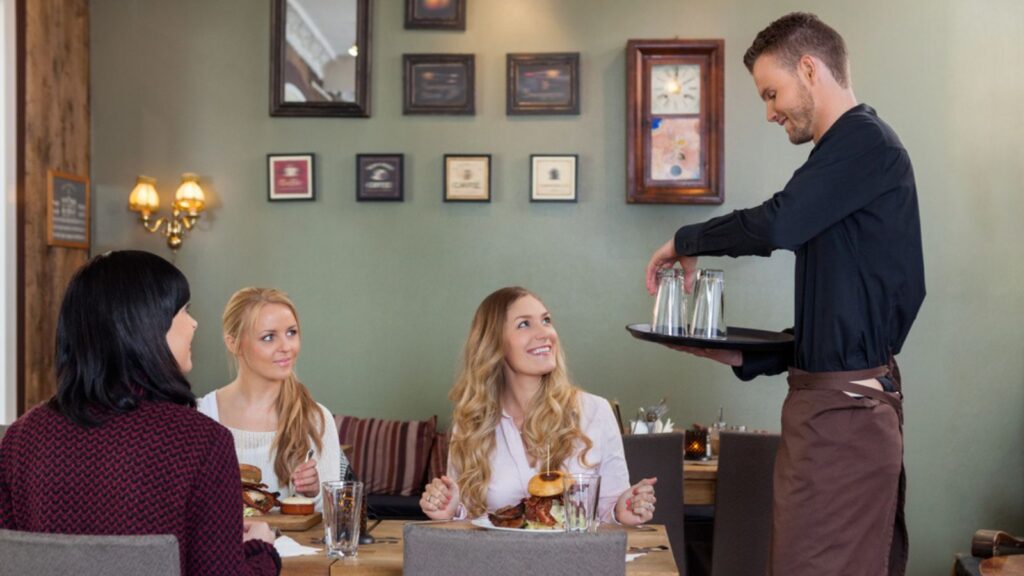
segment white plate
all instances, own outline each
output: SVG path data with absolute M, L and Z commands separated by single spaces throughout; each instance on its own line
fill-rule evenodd
M 519 528 L 514 528 L 500 527 L 493 525 L 487 516 L 482 516 L 470 521 L 472 525 L 490 530 L 505 531 L 536 534 L 564 534 L 564 530 L 539 530 Z

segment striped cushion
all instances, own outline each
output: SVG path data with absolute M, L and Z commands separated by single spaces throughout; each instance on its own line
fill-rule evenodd
M 427 477 L 429 481 L 447 474 L 448 451 L 449 445 L 449 435 L 446 433 L 437 433 L 431 451 L 428 467 L 428 473 Z
M 399 421 L 336 415 L 340 443 L 351 446 L 350 463 L 357 478 L 365 483 L 365 493 L 409 496 L 421 493 L 426 475 L 428 462 L 436 431 L 436 415 L 425 421 Z

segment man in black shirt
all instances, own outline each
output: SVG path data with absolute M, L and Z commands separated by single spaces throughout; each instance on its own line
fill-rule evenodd
M 909 157 L 895 133 L 869 106 L 858 104 L 851 87 L 845 43 L 837 32 L 812 15 L 793 12 L 761 31 L 743 59 L 766 106 L 768 120 L 783 126 L 792 144 L 815 143 L 807 161 L 796 171 L 784 189 L 759 206 L 680 228 L 673 238 L 654 253 L 647 267 L 647 288 L 653 295 L 657 270 L 680 262 L 685 272 L 687 288 L 692 286 L 699 255 L 770 255 L 775 249 L 793 250 L 796 254 L 794 348 L 790 353 L 771 354 L 689 348 L 683 350 L 731 365 L 740 379 L 789 371 L 790 390 L 782 410 L 782 437 L 774 474 L 773 575 L 869 575 L 905 573 L 907 541 L 903 512 L 904 478 L 902 467 L 902 393 L 894 357 L 900 351 L 925 295 L 920 226 L 914 177 Z

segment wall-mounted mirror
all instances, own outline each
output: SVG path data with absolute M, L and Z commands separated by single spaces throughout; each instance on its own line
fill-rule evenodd
M 272 0 L 270 116 L 323 116 L 370 117 L 370 22 L 371 0 Z

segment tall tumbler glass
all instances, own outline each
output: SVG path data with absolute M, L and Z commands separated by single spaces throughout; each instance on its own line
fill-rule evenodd
M 724 287 L 724 275 L 723 270 L 703 269 L 698 272 L 698 276 L 693 293 L 693 312 L 690 328 L 690 334 L 695 337 L 711 339 L 721 339 L 726 337 L 727 333 L 725 318 Z
M 596 532 L 599 522 L 597 515 L 600 487 L 600 475 L 594 474 L 565 474 L 563 478 L 564 486 L 563 497 L 564 523 L 566 532 Z
M 356 481 L 332 481 L 322 483 L 322 489 L 324 537 L 328 556 L 338 558 L 355 557 L 358 551 L 360 530 L 360 522 L 362 514 L 363 483 Z
M 687 336 L 687 301 L 682 270 L 674 268 L 667 268 L 658 271 L 658 290 L 654 307 L 651 327 L 652 331 L 656 333 L 677 336 Z

